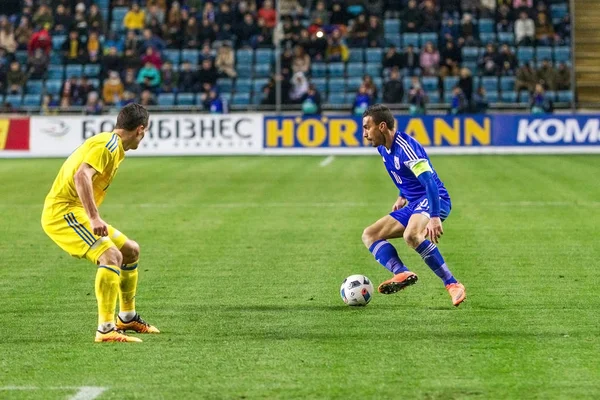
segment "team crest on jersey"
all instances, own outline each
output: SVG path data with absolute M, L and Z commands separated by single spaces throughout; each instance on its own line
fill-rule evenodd
M 397 170 L 399 170 L 401 168 L 400 163 L 400 161 L 398 157 L 396 155 L 394 158 L 394 165 Z

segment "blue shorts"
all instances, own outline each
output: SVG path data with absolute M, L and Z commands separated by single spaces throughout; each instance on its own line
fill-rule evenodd
M 427 196 L 423 196 L 416 201 L 410 203 L 404 207 L 396 211 L 391 212 L 389 215 L 401 223 L 405 227 L 407 227 L 410 217 L 414 214 L 423 214 L 429 217 L 430 215 L 430 211 Z M 451 210 L 451 203 L 449 199 L 444 199 L 440 198 L 440 218 L 443 222 L 447 218 Z

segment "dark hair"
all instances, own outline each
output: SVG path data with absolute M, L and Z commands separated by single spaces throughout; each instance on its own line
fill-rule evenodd
M 375 104 L 370 106 L 365 110 L 363 114 L 363 118 L 366 117 L 371 116 L 375 124 L 378 125 L 382 122 L 386 123 L 388 129 L 393 129 L 395 124 L 394 116 L 389 108 L 381 104 Z
M 127 131 L 132 131 L 141 125 L 148 127 L 149 116 L 148 112 L 142 105 L 135 103 L 131 103 L 122 108 L 118 115 L 117 119 L 116 128 L 119 129 L 123 129 Z

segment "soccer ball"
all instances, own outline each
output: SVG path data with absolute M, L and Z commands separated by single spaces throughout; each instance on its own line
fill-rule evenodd
M 346 278 L 341 285 L 340 292 L 342 300 L 349 306 L 366 306 L 370 301 L 372 297 L 374 289 L 372 283 L 366 276 L 357 274 L 358 275 L 352 275 Z

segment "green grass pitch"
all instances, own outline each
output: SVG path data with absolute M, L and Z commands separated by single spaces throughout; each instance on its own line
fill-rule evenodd
M 376 295 L 366 308 L 345 307 L 338 292 L 342 279 L 354 273 L 366 274 L 376 285 L 389 276 L 361 244 L 362 229 L 389 211 L 397 193 L 377 154 L 370 157 L 338 157 L 326 167 L 319 166 L 324 157 L 126 158 L 101 209 L 102 217 L 142 245 L 137 305 L 141 315 L 162 330 L 163 334 L 143 337 L 143 344 L 95 344 L 96 306 L 93 292 L 94 266 L 66 255 L 44 235 L 39 222 L 43 199 L 63 160 L 0 160 L 0 399 L 64 399 L 75 395 L 79 386 L 105 387 L 98 399 L 298 399 L 302 398 L 501 399 L 600 398 L 600 318 L 598 229 L 600 205 L 600 158 L 596 156 L 435 156 L 431 159 L 454 200 L 440 248 L 453 273 L 467 286 L 468 301 L 456 310 L 439 280 L 401 240 L 394 241 L 403 260 L 421 277 L 418 284 L 393 296 Z

